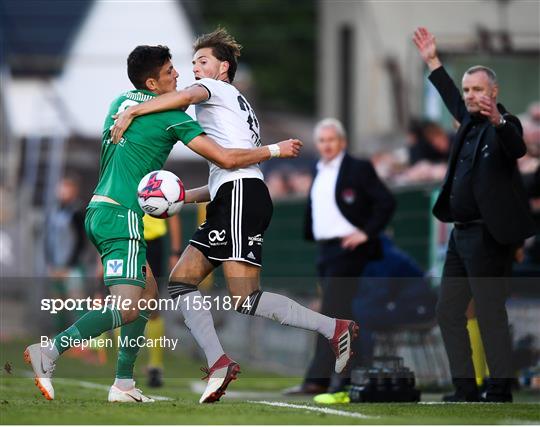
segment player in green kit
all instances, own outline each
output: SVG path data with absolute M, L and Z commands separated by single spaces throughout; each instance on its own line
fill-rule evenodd
M 121 342 L 129 342 L 143 336 L 149 312 L 141 308 L 147 306 L 141 301 L 157 298 L 157 286 L 146 260 L 146 243 L 143 238 L 142 212 L 137 201 L 137 186 L 142 177 L 153 170 L 161 169 L 173 146 L 178 140 L 194 151 L 222 168 L 230 169 L 248 166 L 272 158 L 268 147 L 249 149 L 225 149 L 205 134 L 199 124 L 183 111 L 177 110 L 147 115 L 136 120 L 118 144 L 112 144 L 110 129 L 113 124 L 112 116 L 131 106 L 168 92 L 175 91 L 178 74 L 172 64 L 169 49 L 164 46 L 138 46 L 128 57 L 128 76 L 136 89 L 123 94 L 112 102 L 103 128 L 99 181 L 87 209 L 85 224 L 87 235 L 99 252 L 104 267 L 104 281 L 111 294 L 105 300 L 113 303 L 87 313 L 70 327 L 53 338 L 27 347 L 23 355 L 34 371 L 36 384 L 47 400 L 55 399 L 51 380 L 56 361 L 62 353 L 83 340 L 98 336 L 104 332 L 121 326 Z M 109 401 L 136 402 L 149 402 L 154 401 L 135 388 L 133 377 L 133 367 L 140 347 L 127 345 L 119 348 L 116 379 L 109 393 Z M 300 143 L 295 139 L 279 142 L 281 157 L 297 157 Z M 192 202 L 199 197 L 200 189 L 186 191 L 186 203 Z

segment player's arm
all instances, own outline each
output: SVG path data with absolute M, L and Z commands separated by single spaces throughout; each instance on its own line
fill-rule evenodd
M 191 140 L 187 146 L 195 152 L 223 169 L 235 169 L 248 166 L 262 162 L 274 157 L 285 158 L 292 158 L 298 156 L 303 144 L 300 140 L 294 139 L 285 140 L 275 144 L 251 149 L 231 149 L 225 148 L 218 144 L 211 138 L 206 135 L 202 134 Z
M 417 48 L 419 53 L 431 72 L 429 79 L 435 87 L 439 93 L 449 111 L 460 124 L 463 120 L 467 112 L 466 107 L 460 92 L 444 68 L 438 56 L 435 36 L 424 27 L 420 27 L 414 32 L 413 41 Z
M 150 100 L 130 107 L 119 114 L 113 116 L 116 120 L 111 129 L 111 136 L 114 144 L 118 142 L 133 120 L 135 118 L 142 115 L 159 112 L 178 109 L 186 109 L 189 105 L 199 103 L 208 99 L 209 95 L 208 90 L 200 85 L 195 84 L 181 91 L 167 93 Z
M 437 54 L 435 37 L 424 27 L 419 27 L 414 33 L 413 40 L 422 58 L 430 70 L 433 71 L 442 66 L 442 64 Z
M 207 184 L 205 186 L 192 189 L 186 191 L 185 198 L 185 203 L 201 203 L 210 201 L 210 194 L 209 189 Z

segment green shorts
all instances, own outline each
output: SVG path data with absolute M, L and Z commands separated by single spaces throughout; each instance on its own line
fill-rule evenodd
M 133 211 L 122 206 L 104 202 L 90 202 L 87 208 L 85 222 L 85 228 L 87 235 L 99 252 L 104 270 L 104 282 L 106 286 L 126 284 L 145 287 L 146 279 L 146 242 L 143 237 L 143 225 L 142 218 Z

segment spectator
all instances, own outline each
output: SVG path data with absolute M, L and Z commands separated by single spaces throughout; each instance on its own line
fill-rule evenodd
M 394 210 L 395 204 L 394 198 L 378 177 L 373 167 L 369 161 L 354 158 L 346 153 L 347 141 L 345 132 L 341 123 L 334 119 L 325 119 L 317 124 L 314 131 L 314 137 L 320 157 L 308 200 L 305 233 L 307 240 L 315 240 L 318 244 L 317 266 L 322 292 L 321 314 L 339 318 L 352 318 L 352 301 L 357 290 L 357 281 L 367 262 L 381 256 L 381 245 L 379 235 L 389 222 Z M 288 391 L 290 393 L 319 394 L 329 389 L 334 357 L 324 339 L 319 339 L 316 346 L 315 355 L 309 367 L 302 385 Z M 337 392 L 350 382 L 350 366 L 336 382 L 329 391 Z M 357 364 L 358 352 L 356 348 L 351 365 Z
M 85 244 L 84 227 L 84 215 L 83 206 L 79 197 L 79 180 L 73 176 L 65 176 L 58 184 L 56 193 L 57 203 L 54 209 L 46 216 L 44 253 L 48 271 L 48 275 L 51 279 L 52 292 L 55 297 L 64 298 L 84 298 L 84 289 L 82 256 Z M 58 324 L 56 329 L 62 329 L 74 319 L 67 319 L 64 312 L 60 312 L 55 318 Z
M 426 120 L 421 122 L 415 121 L 412 122 L 409 129 L 409 161 L 411 165 L 423 160 L 433 163 L 445 163 L 448 159 L 450 144 L 450 137 L 440 125 L 432 121 Z
M 427 323 L 434 320 L 436 296 L 429 283 L 424 277 L 424 272 L 410 256 L 398 248 L 388 236 L 381 235 L 381 240 L 383 247 L 383 255 L 382 259 L 369 262 L 366 266 L 359 283 L 357 294 L 353 302 L 353 309 L 354 319 L 360 324 L 359 349 L 359 365 L 371 367 L 374 350 L 374 341 L 373 336 L 375 332 L 406 327 L 415 324 Z

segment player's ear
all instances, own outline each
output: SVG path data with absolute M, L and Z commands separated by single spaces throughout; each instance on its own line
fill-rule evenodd
M 497 84 L 494 84 L 492 88 L 492 98 L 497 98 L 499 90 L 499 88 Z
M 230 65 L 228 61 L 222 61 L 220 64 L 220 69 L 219 67 L 220 74 L 223 73 L 228 73 L 229 67 Z
M 155 91 L 157 88 L 157 80 L 153 78 L 147 78 L 145 82 L 146 89 L 150 91 Z

